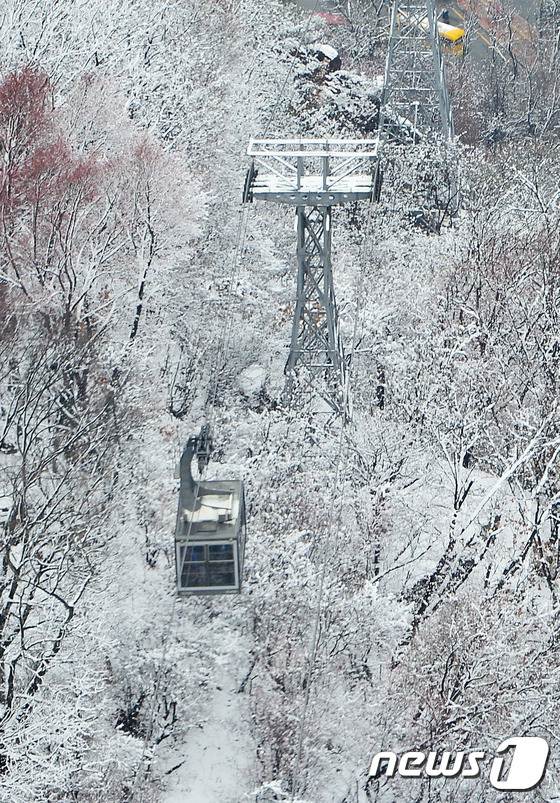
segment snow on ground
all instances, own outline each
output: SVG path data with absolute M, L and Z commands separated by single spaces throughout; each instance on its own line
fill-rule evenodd
M 237 691 L 249 666 L 237 662 L 240 652 L 246 652 L 239 636 L 230 631 L 224 642 L 224 652 L 214 678 L 214 690 L 209 708 L 204 714 L 204 720 L 200 727 L 193 728 L 186 743 L 165 761 L 171 767 L 183 761 L 183 765 L 169 776 L 168 788 L 161 798 L 162 803 L 239 803 L 244 800 L 254 800 L 252 793 L 255 787 L 254 745 L 251 737 L 249 725 L 249 697 Z
M 240 372 L 237 382 L 238 386 L 245 396 L 249 396 L 254 393 L 258 393 L 263 386 L 266 380 L 266 371 L 263 366 L 256 364 L 252 364 Z
M 402 570 L 394 572 L 387 578 L 386 589 L 398 595 L 403 587 L 409 585 L 412 578 L 419 579 L 430 574 L 448 544 L 451 532 L 459 544 L 466 548 L 469 543 L 468 556 L 478 560 L 494 521 L 501 519 L 503 523 L 496 527 L 496 537 L 491 549 L 493 560 L 490 577 L 500 576 L 504 567 L 512 558 L 516 545 L 515 531 L 521 528 L 520 509 L 529 510 L 530 501 L 520 499 L 513 494 L 507 483 L 481 470 L 462 470 L 461 487 L 470 486 L 464 502 L 457 514 L 453 507 L 453 483 L 449 467 L 445 461 L 432 455 L 423 464 L 422 459 L 410 462 L 409 471 L 414 479 L 403 491 L 394 493 L 389 519 L 398 523 L 398 537 L 394 541 L 393 555 L 389 551 L 385 557 L 386 564 L 382 569 L 392 566 L 394 561 L 403 566 Z

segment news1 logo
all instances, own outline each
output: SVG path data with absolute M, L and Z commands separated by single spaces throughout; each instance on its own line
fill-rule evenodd
M 493 760 L 490 773 L 490 782 L 494 788 L 501 790 L 520 791 L 533 789 L 540 784 L 544 776 L 549 755 L 549 744 L 541 737 L 512 737 L 502 742 L 497 749 L 497 757 Z M 513 747 L 513 753 L 507 774 L 504 773 L 505 755 L 510 751 Z
M 479 777 L 481 773 L 481 763 L 486 757 L 485 751 L 457 752 L 444 751 L 440 753 L 434 750 L 427 753 L 415 751 L 404 752 L 400 757 L 392 751 L 376 753 L 371 762 L 368 778 L 375 779 L 383 776 L 392 777 L 396 774 L 406 778 L 423 777 L 470 778 Z M 512 791 L 526 791 L 534 788 L 540 784 L 544 776 L 549 755 L 549 746 L 545 739 L 538 737 L 510 737 L 498 746 L 491 764 L 489 779 L 490 783 L 495 789 Z

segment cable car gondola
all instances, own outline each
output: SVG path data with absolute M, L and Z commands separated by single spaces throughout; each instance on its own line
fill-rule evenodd
M 175 540 L 177 591 L 180 595 L 201 594 L 240 593 L 241 587 L 246 530 L 244 490 L 242 480 L 195 480 L 192 473 L 192 461 L 196 454 L 200 470 L 207 464 L 213 446 L 208 427 L 202 427 L 200 435 L 189 438 L 180 460 L 180 488 Z

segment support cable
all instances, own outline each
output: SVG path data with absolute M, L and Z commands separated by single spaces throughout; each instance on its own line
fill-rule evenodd
M 310 644 L 308 651 L 308 665 L 305 680 L 305 693 L 302 713 L 299 726 L 295 769 L 293 775 L 290 803 L 294 803 L 298 789 L 303 751 L 303 744 L 307 728 L 307 716 L 320 636 L 320 623 L 323 605 L 328 558 L 336 554 L 341 529 L 343 509 L 346 499 L 344 474 L 349 456 L 349 441 L 345 437 L 348 430 L 353 424 L 354 411 L 351 407 L 348 418 L 343 418 L 340 424 L 340 434 L 338 439 L 334 486 L 329 515 L 329 527 L 322 557 L 317 601 Z M 351 357 L 353 356 L 358 341 L 358 328 L 363 298 L 364 271 L 360 271 L 355 294 L 355 307 L 356 311 L 351 344 Z M 362 263 L 364 258 L 366 245 L 370 234 L 373 217 L 373 203 L 369 208 L 365 226 L 364 239 L 362 243 Z M 335 508 L 338 490 L 342 479 L 342 495 L 335 517 Z M 354 359 L 350 360 L 347 388 L 350 387 Z M 330 549 L 334 537 L 334 551 Z
M 210 424 L 215 420 L 215 411 L 217 392 L 219 384 L 219 377 L 221 370 L 219 362 L 225 365 L 229 350 L 233 320 L 231 314 L 226 314 L 224 318 L 222 333 L 220 338 L 221 346 L 217 352 L 217 360 L 210 404 Z M 248 219 L 248 205 L 243 203 L 243 206 L 234 256 L 233 265 L 229 283 L 226 304 L 226 313 L 228 305 L 231 300 L 238 273 L 241 257 L 244 251 Z M 263 137 L 266 137 L 274 121 L 286 92 L 287 86 L 294 69 L 298 56 L 296 51 L 290 63 L 285 77 L 277 92 L 277 97 L 266 124 Z M 304 29 L 298 40 L 298 49 L 300 48 L 309 30 L 313 17 L 319 5 L 319 0 L 315 0 L 314 6 L 309 12 Z
M 150 721 L 143 743 L 139 769 L 135 777 L 132 792 L 131 803 L 135 800 L 138 792 L 138 803 L 142 803 L 144 790 L 148 777 L 150 766 L 144 767 L 144 763 L 148 749 L 148 745 L 153 735 L 159 692 L 164 669 L 166 665 L 169 645 L 169 638 L 175 624 L 178 596 L 175 592 L 168 622 L 163 632 L 163 644 L 161 658 L 157 667 L 149 721 Z M 185 543 L 185 555 L 191 532 L 194 517 L 191 517 Z M 200 480 L 195 483 L 195 505 L 198 498 L 200 484 Z
M 231 336 L 232 318 L 230 307 L 241 258 L 244 250 L 248 216 L 248 207 L 244 205 L 240 221 L 228 287 L 224 319 L 212 367 L 214 373 L 212 390 L 206 406 L 210 406 L 209 424 L 211 426 L 215 419 L 216 400 L 220 373 L 220 362 L 224 365 L 227 358 Z M 139 795 L 137 803 L 141 803 L 149 769 L 143 767 L 148 745 L 153 733 L 159 691 L 168 653 L 169 638 L 175 623 L 178 597 L 175 593 L 168 622 L 163 632 L 163 646 L 161 658 L 157 669 L 150 717 L 150 724 L 144 739 L 139 769 L 135 777 L 132 792 L 132 801 Z M 265 128 L 265 133 L 270 129 L 282 100 L 297 58 L 297 53 L 292 60 L 287 74 L 283 82 Z M 309 29 L 314 12 L 318 6 L 319 0 L 316 0 L 314 7 L 309 14 L 299 45 Z M 191 517 L 185 543 L 185 554 L 189 542 L 193 521 Z M 198 498 L 200 479 L 195 485 L 195 503 Z M 259 56 L 255 51 L 252 67 Z
M 334 486 L 329 515 L 330 524 L 322 556 L 320 572 L 318 594 L 308 654 L 308 664 L 305 679 L 305 692 L 302 712 L 299 723 L 296 759 L 291 785 L 290 802 L 294 803 L 299 787 L 304 741 L 307 729 L 307 716 L 320 638 L 320 626 L 328 561 L 336 552 L 341 530 L 345 498 L 345 480 L 344 475 L 349 453 L 349 442 L 345 440 L 346 430 L 353 425 L 354 412 L 351 408 L 348 417 L 341 421 L 337 452 Z M 436 47 L 439 59 L 434 56 L 434 66 L 437 72 L 436 81 L 443 132 L 446 140 L 451 139 L 453 132 L 448 100 L 443 75 L 443 64 L 439 51 L 433 6 L 430 0 L 426 0 L 430 26 L 431 46 L 435 53 Z M 398 4 L 395 0 L 392 9 L 390 43 L 386 64 L 383 96 L 379 112 L 378 124 L 377 173 L 379 174 L 381 160 L 387 137 L 385 128 L 387 103 L 389 92 L 393 52 L 397 25 Z M 358 325 L 363 297 L 361 290 L 365 278 L 362 270 L 356 288 L 356 314 L 352 340 L 351 353 L 353 357 L 357 342 Z M 372 218 L 372 206 L 368 213 L 362 246 L 364 250 L 370 234 Z M 342 492 L 335 519 L 335 509 L 338 492 L 342 482 Z M 348 387 L 350 384 L 353 366 L 353 359 L 348 370 Z M 416 132 L 416 121 L 412 127 Z
M 289 66 L 287 73 L 281 86 L 275 103 L 264 131 L 263 138 L 266 138 L 278 110 L 294 68 L 298 58 L 298 54 L 296 50 Z M 316 12 L 319 5 L 319 0 L 315 0 L 314 6 L 309 12 L 303 32 L 300 36 L 298 42 L 298 50 L 302 45 L 304 39 L 309 31 L 313 17 Z

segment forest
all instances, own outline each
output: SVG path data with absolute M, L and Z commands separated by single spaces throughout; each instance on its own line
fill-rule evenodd
M 251 138 L 376 139 L 381 114 L 391 3 L 380 0 L 316 4 L 282 0 L 4 0 L 0 25 L 0 803 L 507 803 L 560 800 L 560 587 L 560 6 L 549 0 L 526 12 L 511 0 L 462 0 L 466 47 L 443 55 L 454 126 L 452 143 L 428 137 L 410 145 L 386 144 L 380 199 L 333 207 L 332 262 L 341 337 L 345 345 L 352 405 L 349 421 L 327 423 L 299 385 L 284 392 L 298 269 L 293 205 L 242 201 Z M 248 524 L 241 594 L 177 596 L 174 570 L 179 461 L 187 438 L 211 423 L 215 446 L 207 477 L 244 480 Z M 384 751 L 485 751 L 478 778 L 368 776 L 372 755 Z M 522 793 L 500 791 L 488 783 L 489 763 L 501 741 L 511 737 L 543 737 L 551 750 L 542 784 Z M 336 49 L 340 64 L 326 63 L 319 45 Z M 460 204 L 449 203 L 450 189 L 460 187 Z

